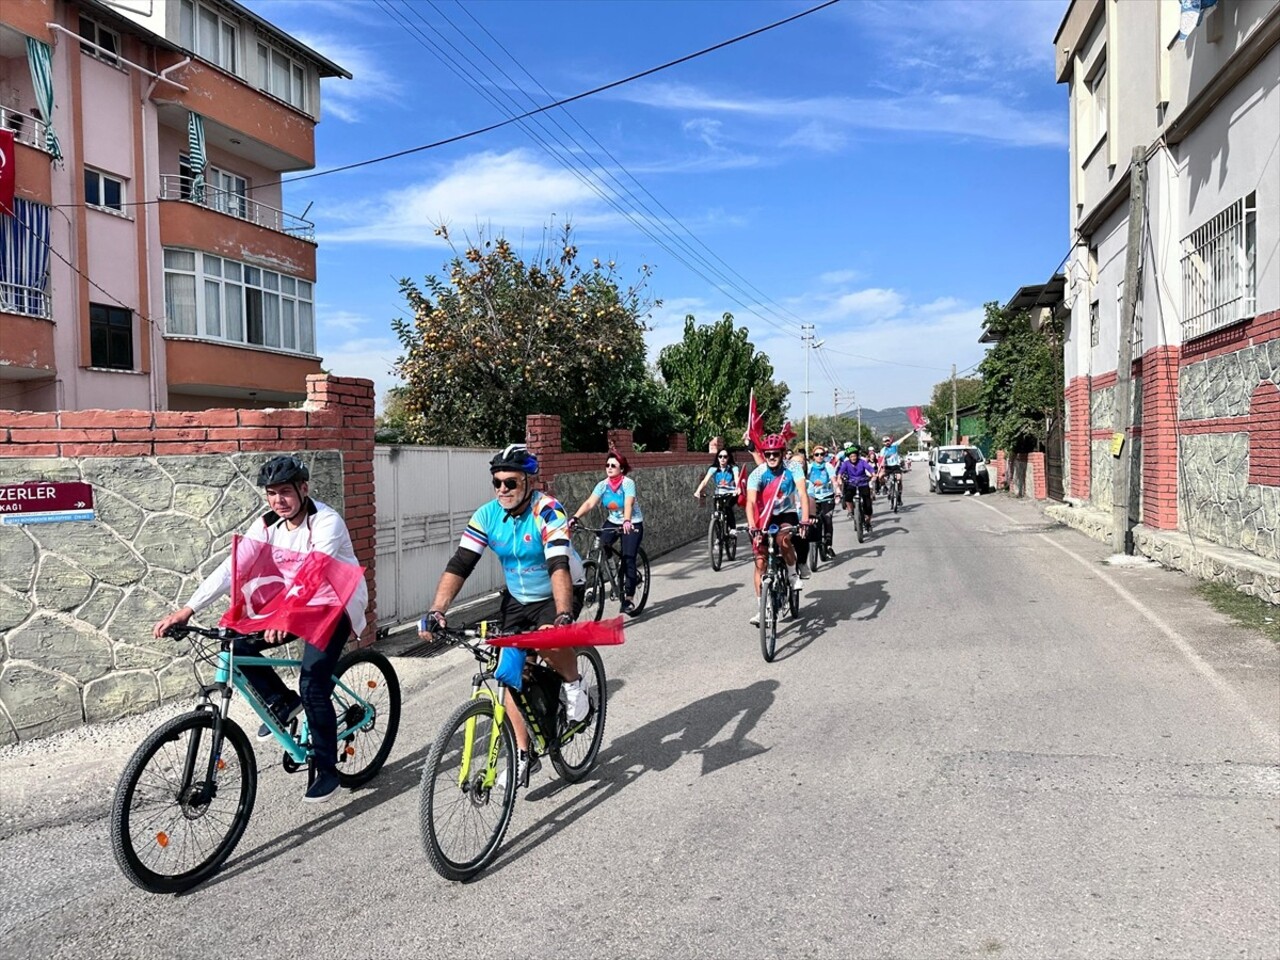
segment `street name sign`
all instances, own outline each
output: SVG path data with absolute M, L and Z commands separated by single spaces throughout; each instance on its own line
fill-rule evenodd
M 80 482 L 48 482 L 38 481 L 16 484 L 0 485 L 0 522 L 4 525 L 94 520 L 93 490 L 91 484 Z

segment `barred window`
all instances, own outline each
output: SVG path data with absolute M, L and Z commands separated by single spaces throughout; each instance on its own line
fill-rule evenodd
M 1213 217 L 1182 240 L 1182 272 L 1184 315 L 1182 333 L 1185 341 L 1253 316 L 1256 311 L 1256 194 L 1250 193 Z

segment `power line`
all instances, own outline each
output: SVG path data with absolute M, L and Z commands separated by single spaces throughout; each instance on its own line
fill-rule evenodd
M 522 114 L 461 134 L 369 159 L 259 185 L 258 187 L 273 186 L 279 183 L 291 183 L 351 170 L 455 143 L 493 131 L 555 108 L 563 106 L 658 73 L 786 25 L 818 12 L 841 1 L 825 0 L 820 4 L 791 16 L 651 68 L 530 110 Z

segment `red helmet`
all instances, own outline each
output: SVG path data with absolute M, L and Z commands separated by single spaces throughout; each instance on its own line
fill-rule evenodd
M 761 452 L 774 451 L 784 451 L 786 448 L 786 441 L 782 435 L 776 434 L 770 434 L 763 438 L 760 446 Z

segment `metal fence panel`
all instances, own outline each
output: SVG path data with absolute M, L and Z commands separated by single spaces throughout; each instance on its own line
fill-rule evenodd
M 449 557 L 453 554 L 465 525 L 476 509 L 492 497 L 487 468 L 491 450 L 393 445 L 376 445 L 374 455 L 377 533 L 376 569 L 378 626 L 383 629 L 413 620 L 427 611 Z M 455 603 L 498 590 L 503 582 L 501 567 L 493 556 L 487 556 L 471 575 Z

